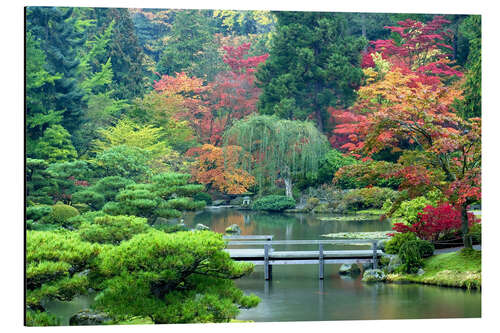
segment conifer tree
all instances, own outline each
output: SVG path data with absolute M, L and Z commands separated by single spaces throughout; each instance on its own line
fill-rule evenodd
M 75 26 L 75 17 L 72 16 L 73 8 L 51 7 L 29 7 L 27 10 L 27 29 L 36 37 L 40 39 L 42 48 L 46 55 L 46 69 L 49 74 L 61 76 L 60 78 L 54 81 L 54 85 L 47 85 L 47 89 L 43 92 L 46 94 L 45 98 L 54 102 L 54 110 L 63 111 L 63 118 L 61 124 L 72 134 L 79 126 L 81 122 L 82 111 L 85 104 L 83 100 L 84 94 L 84 90 L 79 86 L 78 77 L 78 69 L 80 62 L 78 55 L 78 50 L 84 42 Z
M 349 105 L 355 99 L 355 88 L 359 86 L 363 75 L 360 66 L 360 53 L 366 44 L 364 38 L 356 38 L 347 35 L 346 22 L 344 16 L 333 13 L 307 12 L 276 12 L 277 20 L 277 31 L 269 57 L 266 62 L 257 73 L 258 86 L 263 89 L 260 97 L 259 109 L 262 114 L 274 114 L 282 118 L 303 120 L 313 117 L 322 132 L 328 120 L 327 107 L 337 105 Z

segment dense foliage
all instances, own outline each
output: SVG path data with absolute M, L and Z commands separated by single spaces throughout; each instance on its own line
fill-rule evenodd
M 250 273 L 251 265 L 233 262 L 223 250 L 225 244 L 217 233 L 190 231 L 182 222 L 186 212 L 199 211 L 215 199 L 235 202 L 256 194 L 249 209 L 276 211 L 295 208 L 314 213 L 343 213 L 369 209 L 384 210 L 383 217 L 394 218 L 395 234 L 385 247 L 388 252 L 401 255 L 404 272 L 416 272 L 423 258 L 433 253 L 432 241 L 461 236 L 466 246 L 481 239 L 481 224 L 468 213 L 469 205 L 481 202 L 481 82 L 481 16 L 468 15 L 296 12 L 108 8 L 26 7 L 26 131 L 27 325 L 58 325 L 58 321 L 41 306 L 48 299 L 69 300 L 91 287 L 98 293 L 97 306 L 118 320 L 139 317 L 158 323 L 203 322 L 226 322 L 238 315 L 238 309 L 255 306 L 258 300 L 241 292 L 231 280 Z
M 231 261 L 228 254 L 222 251 L 225 245 L 220 235 L 210 232 L 181 232 L 170 234 L 152 230 L 150 233 L 139 235 L 101 254 L 100 272 L 110 278 L 106 283 L 106 288 L 97 300 L 98 306 L 119 317 L 136 316 L 149 317 L 156 323 L 190 323 L 227 322 L 238 314 L 238 307 L 246 308 L 255 306 L 259 301 L 255 296 L 244 296 L 242 292 L 234 286 L 232 279 L 242 276 L 251 271 L 253 265 L 246 263 L 238 263 Z
M 252 204 L 252 209 L 257 210 L 278 211 L 282 211 L 286 209 L 294 208 L 296 204 L 294 199 L 287 196 L 273 195 L 268 195 L 270 196 L 265 196 L 256 200 Z

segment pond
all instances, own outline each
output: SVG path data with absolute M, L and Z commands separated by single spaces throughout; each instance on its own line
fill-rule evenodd
M 281 265 L 273 267 L 273 279 L 265 282 L 263 266 L 256 266 L 252 274 L 236 281 L 237 285 L 247 293 L 254 293 L 262 299 L 256 308 L 241 311 L 237 319 L 244 320 L 252 320 L 257 322 L 353 320 L 439 318 L 464 318 L 481 316 L 481 293 L 476 291 L 412 284 L 368 284 L 361 282 L 361 276 L 353 277 L 343 277 L 338 274 L 339 264 L 325 265 L 325 281 L 318 280 L 318 265 Z M 197 223 L 201 223 L 222 234 L 229 225 L 236 224 L 242 229 L 242 235 L 274 235 L 274 240 L 325 239 L 320 235 L 343 232 L 360 232 L 391 231 L 390 221 L 380 221 L 376 218 L 366 221 L 347 220 L 337 221 L 321 221 L 317 216 L 310 214 L 288 214 L 242 211 L 221 208 L 208 210 L 186 216 L 185 223 L 193 228 Z M 293 245 L 281 246 L 272 246 L 276 249 L 294 249 Z
M 252 274 L 235 282 L 246 293 L 254 293 L 262 299 L 256 308 L 241 311 L 237 319 L 244 320 L 252 320 L 258 322 L 351 320 L 439 318 L 468 318 L 481 316 L 481 293 L 476 291 L 412 284 L 368 284 L 361 282 L 361 276 L 343 277 L 338 274 L 339 264 L 326 264 L 324 281 L 318 280 L 318 265 L 281 265 L 273 267 L 273 280 L 265 282 L 264 277 L 263 266 L 256 266 Z M 376 219 L 365 221 L 346 220 L 338 221 L 322 221 L 312 214 L 286 214 L 243 211 L 227 208 L 219 208 L 188 214 L 184 218 L 184 223 L 192 228 L 199 222 L 222 234 L 229 225 L 236 224 L 242 229 L 242 235 L 274 235 L 274 240 L 322 239 L 321 235 L 342 232 L 366 232 L 391 230 L 390 222 Z M 91 297 L 81 296 L 70 302 L 50 302 L 47 309 L 61 318 L 63 324 L 68 324 L 69 317 L 74 313 L 91 305 L 92 301 Z M 281 246 L 272 246 L 277 249 L 294 249 L 292 245 Z

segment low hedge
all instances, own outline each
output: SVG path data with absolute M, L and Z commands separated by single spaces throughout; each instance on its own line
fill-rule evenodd
M 286 196 L 276 195 L 269 195 L 258 199 L 252 203 L 251 208 L 255 210 L 276 211 L 282 211 L 286 209 L 290 209 L 295 207 L 296 201 L 292 198 Z

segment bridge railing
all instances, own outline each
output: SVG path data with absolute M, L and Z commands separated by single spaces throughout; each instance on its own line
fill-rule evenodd
M 325 261 L 324 248 L 323 250 L 324 245 L 337 244 L 372 244 L 372 266 L 375 270 L 377 266 L 378 253 L 377 248 L 378 240 L 374 239 L 353 239 L 331 240 L 272 240 L 272 235 L 254 235 L 252 236 L 226 236 L 223 238 L 227 240 L 227 245 L 264 245 L 264 271 L 265 279 L 267 280 L 271 279 L 271 266 L 269 262 L 270 253 L 273 245 L 318 245 L 319 278 L 324 280 L 324 265 Z

